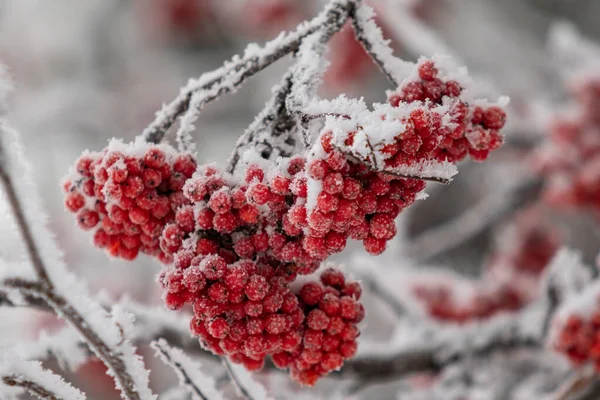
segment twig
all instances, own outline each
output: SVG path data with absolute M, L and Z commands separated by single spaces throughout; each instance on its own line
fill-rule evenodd
M 574 376 L 559 387 L 552 397 L 552 400 L 564 400 L 577 399 L 581 400 L 586 399 L 592 400 L 599 397 L 586 397 L 587 394 L 585 389 L 589 388 L 596 380 L 594 371 L 589 368 L 584 368 L 576 372 Z
M 292 85 L 291 92 L 287 99 L 286 104 L 289 111 L 297 120 L 302 130 L 302 134 L 305 148 L 309 148 L 311 144 L 311 139 L 308 127 L 310 119 L 306 117 L 307 100 L 315 98 L 314 97 L 322 76 L 324 63 L 322 59 L 326 49 L 326 45 L 333 35 L 341 29 L 347 18 L 349 13 L 343 18 L 339 18 L 336 22 L 328 26 L 324 26 L 320 29 L 303 40 L 298 53 L 298 60 L 292 69 L 292 73 L 295 78 Z M 349 10 L 355 7 L 354 3 L 350 3 Z
M 281 83 L 274 90 L 272 98 L 267 102 L 263 110 L 257 116 L 253 122 L 239 138 L 228 160 L 227 172 L 233 173 L 241 158 L 243 150 L 249 148 L 254 148 L 261 157 L 265 159 L 273 159 L 273 156 L 289 157 L 293 154 L 293 150 L 296 146 L 295 132 L 293 132 L 295 126 L 295 122 L 288 113 L 286 107 L 286 99 L 290 92 L 292 85 L 293 74 L 289 72 L 285 74 Z
M 193 361 L 186 356 L 181 350 L 171 347 L 163 338 L 152 342 L 151 346 L 162 361 L 173 369 L 178 377 L 180 383 L 194 399 L 207 400 L 214 400 L 222 396 L 217 392 L 212 378 L 206 377 L 203 382 L 195 382 L 191 375 L 199 372 L 200 365 L 193 365 Z M 203 394 L 201 387 L 208 392 L 211 396 Z M 188 371 L 189 368 L 192 368 L 196 371 Z
M 406 307 L 391 293 L 374 278 L 367 274 L 359 274 L 360 280 L 362 284 L 366 287 L 389 306 L 398 317 L 405 317 L 407 313 Z
M 197 99 L 197 107 L 201 107 L 223 95 L 233 91 L 247 79 L 288 54 L 297 50 L 302 39 L 325 26 L 335 23 L 341 19 L 346 20 L 348 8 L 362 0 L 332 0 L 323 12 L 312 20 L 299 25 L 294 32 L 282 35 L 262 47 L 257 49 L 255 45 L 247 49 L 243 57 L 236 56 L 223 66 L 215 70 L 204 74 L 198 79 L 190 82 L 186 87 L 182 88 L 180 95 L 158 113 L 154 121 L 143 131 L 142 135 L 148 142 L 159 143 L 177 118 L 188 111 L 193 93 L 206 90 L 206 95 Z
M 125 398 L 132 400 L 141 400 L 141 395 L 136 386 L 134 378 L 128 370 L 122 354 L 113 350 L 108 344 L 101 339 L 98 333 L 93 330 L 92 326 L 75 307 L 68 302 L 65 297 L 56 291 L 55 286 L 50 277 L 46 266 L 41 256 L 39 246 L 35 239 L 25 216 L 25 210 L 17 194 L 13 179 L 9 171 L 6 150 L 3 146 L 4 143 L 0 139 L 0 181 L 7 196 L 8 202 L 15 217 L 17 227 L 26 245 L 26 249 L 38 279 L 37 281 L 30 281 L 18 278 L 9 279 L 5 280 L 4 285 L 9 288 L 18 290 L 26 296 L 36 297 L 44 301 L 55 310 L 56 314 L 62 317 L 68 322 L 80 333 L 92 350 L 107 366 L 113 372 L 115 381 Z M 5 126 L 0 126 L 0 133 L 5 136 L 10 135 Z
M 3 148 L 0 142 L 0 182 L 6 194 L 7 199 L 13 212 L 17 226 L 25 243 L 26 250 L 30 258 L 35 271 L 41 282 L 51 288 L 53 286 L 39 253 L 30 228 L 25 218 L 24 211 L 18 199 L 15 188 L 7 167 Z M 0 125 L 0 134 L 2 134 L 3 129 Z
M 0 364 L 0 394 L 6 395 L 10 398 L 22 390 L 26 391 L 38 398 L 46 400 L 85 400 L 85 395 L 81 391 L 65 381 L 62 377 L 47 369 L 43 368 L 41 363 L 32 361 L 23 360 L 15 354 L 10 353 L 10 349 Z M 16 388 L 13 390 L 7 389 L 6 386 Z
M 56 395 L 50 390 L 44 387 L 40 384 L 29 380 L 23 379 L 17 376 L 8 376 L 2 378 L 3 383 L 9 386 L 16 387 L 20 387 L 28 392 L 32 395 L 44 400 L 63 400 Z
M 228 361 L 226 357 L 222 358 L 222 362 L 233 385 L 235 386 L 236 390 L 241 397 L 246 400 L 255 400 L 244 386 L 240 383 L 238 378 L 235 373 L 229 361 Z
M 373 20 L 374 13 L 371 7 L 363 5 L 358 10 L 354 7 L 350 9 L 350 17 L 355 36 L 369 56 L 379 68 L 382 73 L 395 87 L 399 87 L 399 76 L 396 74 L 403 69 L 395 68 L 398 65 L 389 65 L 401 63 L 404 66 L 404 62 L 394 57 L 392 49 L 388 45 L 388 41 L 384 39 L 381 29 L 377 26 Z

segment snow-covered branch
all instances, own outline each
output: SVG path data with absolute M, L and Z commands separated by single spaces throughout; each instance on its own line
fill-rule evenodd
M 124 398 L 129 399 L 149 399 L 154 398 L 148 386 L 147 373 L 140 358 L 135 353 L 135 349 L 124 335 L 123 328 L 117 314 L 111 315 L 95 302 L 83 284 L 72 274 L 66 268 L 52 236 L 45 224 L 47 219 L 44 213 L 31 178 L 28 166 L 23 156 L 17 133 L 11 129 L 3 122 L 0 126 L 0 180 L 19 232 L 22 238 L 35 273 L 35 278 L 7 277 L 3 280 L 3 286 L 8 290 L 13 290 L 25 295 L 43 300 L 61 317 L 80 333 L 90 348 L 107 366 Z
M 268 394 L 265 387 L 252 378 L 251 374 L 247 370 L 240 366 L 233 364 L 223 357 L 222 361 L 230 378 L 232 383 L 235 387 L 238 394 L 245 400 L 273 400 Z
M 381 28 L 377 25 L 373 19 L 375 14 L 373 8 L 363 4 L 360 8 L 351 10 L 351 19 L 356 38 L 377 65 L 381 71 L 396 88 L 406 76 L 412 65 L 400 59 L 393 56 L 393 51 L 389 45 L 389 40 L 384 39 Z
M 223 399 L 222 394 L 216 389 L 214 379 L 207 374 L 201 371 L 202 366 L 196 361 L 191 360 L 187 355 L 180 350 L 169 345 L 166 340 L 161 338 L 159 340 L 151 342 L 151 346 L 155 351 L 156 355 L 166 364 L 172 368 L 176 374 L 179 380 L 179 384 L 184 387 L 194 400 L 218 400 Z
M 5 354 L 0 359 L 0 397 L 4 399 L 16 398 L 20 392 L 25 391 L 38 398 L 44 400 L 84 400 L 85 396 L 83 393 L 63 380 L 63 378 L 43 368 L 39 362 L 28 361 L 24 361 L 20 359 L 13 354 Z
M 274 160 L 278 157 L 288 157 L 292 155 L 297 145 L 295 122 L 288 113 L 286 106 L 286 99 L 290 92 L 294 75 L 289 71 L 278 86 L 274 88 L 272 97 L 266 104 L 263 110 L 257 116 L 253 122 L 239 138 L 229 158 L 227 171 L 233 173 L 239 162 L 243 157 L 243 152 L 249 149 L 265 160 Z
M 159 143 L 165 134 L 181 115 L 189 113 L 182 129 L 186 129 L 195 120 L 195 116 L 201 107 L 227 93 L 233 92 L 247 79 L 283 57 L 297 50 L 302 40 L 309 35 L 324 27 L 339 24 L 347 19 L 349 8 L 356 5 L 361 0 L 332 0 L 323 12 L 312 20 L 299 25 L 294 32 L 282 34 L 262 47 L 253 44 L 247 47 L 243 56 L 235 56 L 221 67 L 213 71 L 206 73 L 197 79 L 190 81 L 186 86 L 182 88 L 178 97 L 159 111 L 154 121 L 141 133 L 148 142 Z

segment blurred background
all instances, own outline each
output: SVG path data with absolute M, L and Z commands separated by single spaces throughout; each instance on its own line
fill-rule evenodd
M 100 150 L 112 136 L 132 140 L 149 123 L 160 106 L 174 98 L 187 80 L 217 67 L 251 42 L 263 42 L 315 15 L 326 2 L 319 0 L 0 0 L 0 61 L 7 66 L 17 87 L 10 101 L 10 120 L 20 131 L 40 189 L 50 214 L 50 224 L 71 268 L 84 277 L 95 290 L 102 289 L 117 297 L 125 293 L 145 303 L 160 304 L 159 289 L 153 280 L 160 266 L 142 256 L 133 263 L 107 259 L 103 252 L 89 245 L 90 238 L 78 229 L 72 216 L 64 211 L 59 181 L 83 149 Z M 501 234 L 540 193 L 526 156 L 544 140 L 548 119 L 568 101 L 567 78 L 573 66 L 547 45 L 558 22 L 568 22 L 591 42 L 600 40 L 600 0 L 367 0 L 380 14 L 378 20 L 398 56 L 410 60 L 440 52 L 452 54 L 457 65 L 466 65 L 485 96 L 494 99 L 502 93 L 511 97 L 506 145 L 485 164 L 465 162 L 451 186 L 430 185 L 430 197 L 406 211 L 399 222 L 403 233 L 389 256 L 401 265 L 442 268 L 477 277 L 501 239 Z M 283 60 L 249 81 L 236 95 L 230 95 L 207 107 L 201 116 L 194 135 L 198 145 L 198 161 L 223 163 L 236 139 L 268 99 L 271 90 L 290 62 Z M 345 29 L 332 40 L 329 56 L 331 62 L 320 95 L 333 98 L 340 93 L 364 97 L 369 102 L 385 102 L 385 91 L 392 89 L 354 40 L 350 29 Z M 561 242 L 581 249 L 587 262 L 594 262 L 600 236 L 595 220 L 577 213 L 556 213 L 542 208 L 540 220 L 557 231 Z M 35 338 L 41 329 L 52 330 L 61 324 L 50 317 L 4 309 L 0 311 L 0 346 L 8 345 L 22 337 Z M 78 373 L 79 385 L 93 398 L 114 398 L 104 389 L 111 386 L 99 363 L 91 363 Z M 473 223 L 450 239 L 434 229 L 476 206 L 481 205 Z M 383 317 L 372 316 L 366 329 L 383 325 Z M 18 243 L 8 232 L 4 247 Z M 157 377 L 157 389 L 167 384 Z

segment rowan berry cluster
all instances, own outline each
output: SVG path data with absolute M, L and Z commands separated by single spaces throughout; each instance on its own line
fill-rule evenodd
M 361 294 L 361 288 L 357 282 L 347 281 L 340 271 L 329 268 L 321 274 L 321 283 L 311 282 L 304 284 L 298 292 L 299 303 L 306 317 L 302 325 L 301 330 L 303 339 L 300 345 L 291 351 L 286 349 L 272 356 L 274 364 L 280 368 L 289 368 L 292 379 L 303 384 L 312 386 L 318 379 L 332 371 L 340 369 L 344 361 L 354 356 L 357 349 L 356 338 L 360 335 L 357 325 L 364 319 L 364 308 L 359 301 Z
M 108 147 L 100 152 L 85 152 L 77 161 L 63 182 L 66 208 L 76 215 L 78 225 L 81 229 L 94 231 L 93 244 L 100 248 L 104 248 L 109 255 L 129 260 L 135 259 L 140 251 L 158 258 L 167 264 L 172 258 L 159 248 L 159 239 L 165 224 L 174 220 L 176 210 L 189 201 L 183 196 L 182 188 L 186 180 L 191 177 L 196 168 L 196 161 L 190 154 L 179 153 L 168 145 L 154 145 L 139 141 L 126 145 L 114 139 Z
M 576 87 L 574 95 L 575 105 L 574 110 L 559 116 L 552 122 L 549 128 L 549 136 L 545 143 L 539 148 L 533 159 L 534 168 L 545 178 L 543 197 L 548 204 L 560 208 L 584 208 L 591 209 L 597 216 L 600 212 L 600 176 L 597 172 L 600 164 L 600 144 L 597 139 L 600 132 L 600 78 L 590 77 Z
M 418 64 L 419 80 L 402 85 L 392 105 L 382 105 L 360 117 L 329 116 L 316 142 L 308 149 L 307 156 L 295 156 L 264 167 L 265 161 L 246 162 L 243 181 L 208 164 L 197 168 L 193 158 L 168 146 L 139 143 L 141 139 L 130 145 L 114 141 L 103 152 L 83 154 L 65 183 L 67 208 L 78 215 L 80 227 L 95 230 L 94 243 L 112 255 L 133 260 L 140 250 L 170 264 L 159 276 L 166 306 L 176 311 L 189 304 L 194 312 L 190 327 L 205 348 L 253 370 L 260 369 L 269 355 L 280 368 L 289 368 L 292 379 L 309 386 L 342 364 L 356 353 L 357 325 L 364 317 L 359 284 L 347 281 L 341 272 L 329 269 L 322 274 L 320 282 L 308 282 L 293 290 L 297 276 L 312 274 L 328 256 L 343 251 L 348 238 L 362 241 L 367 252 L 377 255 L 396 234 L 395 220 L 399 213 L 414 202 L 425 187 L 419 168 L 428 163 L 455 163 L 468 154 L 479 161 L 502 142 L 498 132 L 504 123 L 504 112 L 498 107 L 471 107 L 462 99 L 462 88 L 454 81 L 441 79 L 434 62 L 425 60 Z M 467 314 L 486 315 L 502 307 L 485 297 L 477 301 L 476 311 L 460 311 L 457 320 Z
M 182 262 L 181 258 L 169 269 L 160 274 L 159 281 L 166 290 L 165 301 L 169 308 L 178 309 L 191 303 L 194 315 L 190 325 L 191 332 L 198 337 L 205 348 L 216 354 L 229 357 L 233 362 L 242 363 L 248 370 L 257 370 L 263 367 L 266 356 L 271 356 L 278 367 L 284 369 L 289 367 L 291 378 L 301 384 L 313 386 L 317 379 L 342 366 L 344 360 L 352 357 L 356 351 L 357 324 L 364 318 L 364 309 L 358 301 L 361 290 L 357 282 L 347 282 L 340 271 L 328 268 L 321 276 L 322 285 L 313 281 L 301 285 L 297 291 L 292 291 L 289 277 L 281 276 L 286 273 L 279 263 L 262 259 L 255 261 L 244 259 L 229 264 L 224 258 L 216 254 L 197 256 L 189 262 Z
M 442 161 L 457 162 L 469 155 L 473 160 L 482 161 L 488 157 L 490 151 L 497 149 L 503 142 L 500 130 L 505 124 L 506 115 L 502 107 L 483 104 L 469 104 L 465 98 L 463 86 L 456 80 L 444 75 L 434 60 L 421 58 L 417 66 L 417 77 L 401 84 L 399 88 L 389 96 L 389 102 L 394 107 L 403 107 L 407 104 L 422 103 L 421 107 L 413 108 L 408 116 L 402 119 L 406 126 L 403 133 L 396 136 L 394 142 L 381 144 L 381 152 L 386 155 L 386 164 L 392 168 L 426 159 L 436 159 Z

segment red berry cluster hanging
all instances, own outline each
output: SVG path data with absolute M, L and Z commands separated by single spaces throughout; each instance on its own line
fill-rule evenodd
M 321 277 L 321 282 L 295 283 L 297 276 L 314 273 L 326 258 L 345 249 L 348 238 L 362 241 L 369 254 L 380 254 L 396 233 L 395 220 L 399 213 L 414 202 L 426 183 L 417 177 L 440 168 L 455 169 L 454 163 L 469 155 L 480 161 L 502 143 L 498 131 L 504 124 L 504 112 L 497 106 L 474 106 L 467 103 L 460 84 L 442 77 L 433 61 L 423 60 L 417 67 L 419 78 L 403 84 L 391 102 L 359 115 L 329 115 L 317 141 L 308 150 L 307 155 L 277 160 L 276 166 L 262 161 L 246 162 L 243 181 L 210 165 L 197 168 L 193 157 L 164 145 L 153 145 L 137 141 L 129 146 L 114 140 L 103 152 L 83 154 L 65 182 L 66 207 L 76 214 L 81 228 L 94 230 L 94 243 L 112 255 L 133 260 L 140 250 L 170 264 L 159 276 L 166 306 L 177 311 L 188 304 L 194 310 L 190 328 L 208 350 L 254 370 L 261 368 L 268 355 L 280 368 L 289 368 L 292 379 L 307 386 L 336 369 L 355 354 L 358 325 L 364 317 L 359 284 L 347 281 L 341 272 L 329 269 Z
M 549 136 L 533 157 L 534 168 L 545 178 L 543 197 L 546 202 L 554 207 L 565 208 L 584 208 L 591 209 L 596 215 L 600 215 L 600 177 L 598 173 L 600 166 L 600 116 L 600 76 L 584 78 L 575 89 L 575 104 L 572 110 L 559 116 L 552 121 L 549 127 Z
M 161 250 L 174 257 L 174 265 L 162 273 L 159 279 L 165 291 L 164 299 L 168 308 L 178 309 L 189 303 L 193 307 L 194 317 L 191 324 L 191 331 L 201 339 L 204 346 L 216 354 L 225 355 L 235 362 L 243 363 L 250 370 L 261 369 L 266 356 L 284 352 L 292 359 L 299 358 L 303 343 L 311 338 L 312 315 L 319 312 L 312 312 L 302 296 L 306 289 L 300 289 L 300 301 L 288 284 L 299 274 L 312 273 L 319 265 L 302 248 L 300 240 L 294 237 L 286 226 L 285 217 L 292 195 L 290 186 L 300 186 L 302 182 L 293 178 L 303 170 L 304 164 L 302 158 L 293 158 L 281 165 L 269 180 L 265 175 L 265 171 L 253 164 L 246 170 L 246 183 L 240 184 L 232 177 L 211 166 L 202 166 L 184 186 L 183 193 L 190 203 L 179 208 L 172 223 L 167 225 L 160 240 Z M 333 325 L 350 324 L 349 308 L 357 308 L 351 323 L 357 324 L 364 317 L 364 311 L 357 301 L 360 291 L 356 283 L 346 283 L 341 272 L 327 271 L 322 280 L 331 286 L 328 291 L 338 296 L 338 304 L 341 300 L 346 313 L 333 320 Z M 310 379 L 291 368 L 293 379 L 304 384 L 314 385 L 316 378 Z M 334 368 L 315 369 L 310 376 L 322 376 L 341 365 L 341 358 Z M 354 324 L 354 338 L 359 334 Z M 351 353 L 347 350 L 343 350 L 348 359 Z M 327 315 L 319 325 L 329 321 Z M 331 353 L 338 349 L 331 346 Z
M 321 283 L 311 282 L 303 284 L 297 293 L 301 308 L 306 316 L 301 328 L 302 343 L 292 350 L 284 349 L 272 356 L 274 364 L 280 368 L 289 368 L 292 379 L 302 384 L 311 386 L 321 377 L 341 368 L 344 361 L 353 357 L 358 349 L 356 340 L 359 335 L 357 324 L 364 319 L 364 309 L 360 301 L 361 289 L 357 282 L 348 282 L 340 271 L 329 268 L 321 274 Z
M 171 258 L 159 248 L 159 239 L 165 224 L 174 220 L 176 210 L 189 201 L 182 195 L 182 188 L 186 180 L 191 177 L 196 168 L 195 159 L 189 154 L 179 152 L 167 145 L 154 145 L 139 141 L 127 145 L 114 139 L 102 152 L 86 152 L 78 159 L 63 183 L 65 194 L 65 205 L 68 210 L 76 215 L 78 225 L 81 229 L 94 231 L 93 245 L 104 248 L 109 255 L 129 260 L 134 260 L 140 251 L 159 258 L 162 262 L 170 262 Z

